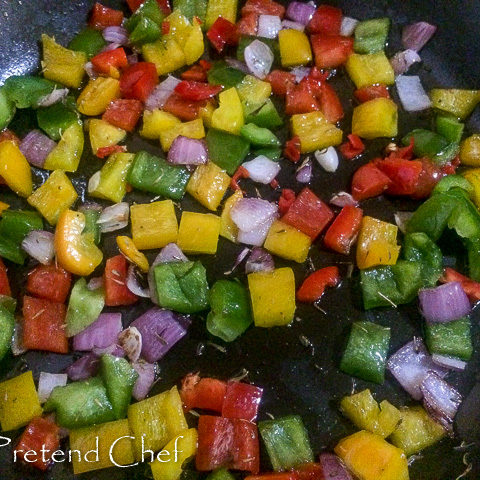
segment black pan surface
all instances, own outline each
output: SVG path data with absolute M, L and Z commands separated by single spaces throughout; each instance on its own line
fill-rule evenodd
M 354 432 L 354 428 L 338 411 L 339 400 L 354 389 L 370 388 L 379 400 L 386 399 L 398 406 L 411 403 L 409 397 L 389 374 L 381 387 L 339 373 L 338 366 L 351 322 L 364 319 L 374 321 L 392 328 L 391 354 L 415 335 L 421 335 L 421 319 L 416 305 L 366 312 L 362 310 L 355 276 L 339 288 L 326 294 L 321 305 L 325 313 L 300 305 L 297 312 L 298 320 L 289 327 L 265 330 L 253 328 L 233 344 L 224 344 L 206 333 L 204 319 L 196 318 L 188 335 L 160 363 L 162 376 L 153 393 L 168 389 L 189 371 L 199 371 L 204 375 L 228 378 L 248 370 L 248 380 L 265 388 L 259 419 L 265 419 L 268 413 L 278 416 L 295 413 L 303 416 L 315 452 L 333 448 L 339 439 Z M 413 21 L 426 20 L 440 26 L 434 39 L 422 52 L 423 63 L 410 71 L 421 74 L 425 86 L 480 88 L 479 0 L 448 0 L 376 1 L 344 0 L 332 3 L 343 8 L 345 14 L 362 19 L 388 15 L 393 21 L 388 54 L 400 50 L 400 28 Z M 60 43 L 67 43 L 83 25 L 94 0 L 0 0 L 0 82 L 12 75 L 36 71 L 39 65 L 38 41 L 42 33 L 53 34 Z M 475 354 L 464 373 L 451 373 L 448 378 L 466 398 L 455 427 L 461 435 L 426 450 L 411 465 L 412 480 L 455 480 L 466 470 L 463 461 L 472 462 L 472 470 L 461 478 L 480 479 L 480 314 L 473 313 Z M 335 174 L 325 173 L 316 166 L 311 188 L 326 201 L 338 191 L 347 189 L 353 171 L 376 154 L 387 144 L 387 139 L 371 142 L 365 158 L 353 162 L 343 161 Z M 30 368 L 36 379 L 41 371 L 62 372 L 76 356 L 30 352 L 19 358 L 7 357 L 0 366 L 0 379 L 10 378 Z M 58 464 L 50 472 L 42 474 L 20 465 L 13 465 L 10 447 L 2 447 L 0 451 L 0 480 L 72 479 L 71 465 Z M 210 280 L 224 277 L 224 272 L 230 270 L 241 248 L 221 239 L 217 257 L 201 258 L 208 270 Z M 378 198 L 364 202 L 365 213 L 390 222 L 397 210 L 415 210 L 415 202 Z M 100 480 L 113 478 L 117 480 L 149 478 L 149 468 L 142 465 L 134 469 L 108 470 L 86 474 L 82 478 Z M 84 192 L 87 178 L 101 167 L 101 162 L 86 150 L 79 172 L 71 176 L 79 192 Z M 342 127 L 349 132 L 352 104 L 352 84 L 341 71 L 332 83 L 341 94 L 347 115 Z M 311 257 L 316 269 L 339 261 L 344 274 L 352 260 L 313 247 Z M 415 116 L 402 114 L 399 133 L 405 133 L 413 126 L 430 126 L 431 116 L 423 114 Z M 160 147 L 133 135 L 128 140 L 129 152 L 144 149 L 160 155 Z M 31 115 L 22 114 L 11 127 L 19 134 L 23 134 L 35 124 Z M 293 167 L 284 163 L 280 185 L 300 191 L 300 185 L 293 183 Z M 125 326 L 149 307 L 146 302 L 129 309 L 123 316 Z M 480 110 L 468 122 L 469 132 L 480 131 Z M 113 255 L 115 244 L 113 235 L 104 238 L 104 251 Z M 0 197 L 16 207 L 23 205 L 3 188 Z M 182 204 L 186 210 L 204 211 L 197 203 L 187 197 Z M 127 201 L 148 202 L 148 195 L 129 194 Z M 306 276 L 306 266 L 294 267 L 298 283 Z M 279 195 L 269 188 L 261 189 L 264 198 L 277 199 Z M 121 0 L 103 0 L 105 5 L 126 9 Z M 23 274 L 15 277 L 15 294 L 21 294 Z M 220 351 L 208 342 L 225 346 L 225 352 Z M 37 170 L 36 178 L 39 183 L 45 174 Z M 263 459 L 264 470 L 268 470 L 268 461 Z M 20 432 L 9 435 L 15 440 Z M 459 247 L 451 246 L 452 254 Z M 277 259 L 277 266 L 285 264 Z

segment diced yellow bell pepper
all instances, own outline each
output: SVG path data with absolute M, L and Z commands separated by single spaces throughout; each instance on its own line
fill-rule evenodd
M 445 89 L 431 89 L 430 96 L 432 102 L 432 106 L 436 109 L 450 113 L 463 120 L 471 114 L 480 100 L 480 90 Z
M 197 440 L 198 436 L 195 427 L 182 432 L 170 441 L 158 455 L 154 462 L 150 464 L 154 480 L 178 480 L 182 473 L 182 465 L 196 454 L 197 448 Z
M 397 105 L 391 99 L 383 98 L 378 98 L 366 102 L 354 108 L 352 123 L 352 133 L 366 139 L 372 139 L 380 137 L 395 137 L 398 132 L 398 112 Z
M 83 234 L 85 226 L 85 217 L 83 213 L 66 209 L 60 214 L 55 231 L 54 243 L 57 261 L 64 268 L 75 275 L 84 276 L 89 276 L 102 261 L 103 257 L 103 253 L 95 244 L 91 236 Z
M 220 235 L 225 238 L 235 243 L 237 242 L 238 228 L 231 218 L 230 215 L 231 210 L 238 201 L 243 198 L 243 192 L 239 189 L 226 200 L 221 216 L 221 222 Z
M 342 411 L 358 428 L 366 430 L 379 435 L 383 438 L 388 437 L 396 428 L 400 420 L 400 411 L 386 400 L 382 401 L 379 405 L 373 397 L 369 389 L 363 391 L 343 398 L 340 405 Z
M 85 74 L 84 67 L 87 61 L 87 55 L 83 52 L 70 50 L 56 43 L 54 39 L 42 33 L 43 54 L 42 69 L 44 77 L 55 82 L 58 82 L 68 87 L 76 88 L 80 87 L 82 81 Z
M 135 156 L 134 154 L 124 153 L 117 153 L 111 155 L 101 169 L 92 176 L 88 184 L 88 191 L 91 196 L 104 199 L 110 200 L 115 203 L 121 202 L 126 193 L 126 178 L 131 165 Z
M 50 153 L 47 157 L 44 165 L 44 169 L 51 170 L 63 170 L 69 172 L 75 172 L 78 168 L 82 156 L 84 145 L 84 135 L 82 125 L 75 122 L 64 131 L 60 140 L 55 148 Z
M 116 145 L 126 138 L 126 131 L 117 127 L 116 127 L 105 121 L 100 119 L 91 119 L 88 123 L 89 135 L 92 151 L 95 155 L 100 148 L 108 147 Z
M 302 153 L 307 153 L 326 148 L 330 146 L 335 146 L 341 144 L 343 136 L 343 132 L 334 125 L 328 122 L 321 112 L 313 112 L 304 114 L 296 114 L 291 117 L 291 127 L 293 135 L 297 135 L 300 139 Z
M 143 273 L 148 273 L 149 269 L 149 263 L 147 257 L 143 253 L 139 251 L 131 238 L 127 236 L 117 236 L 116 239 L 117 245 L 122 254 L 131 262 L 138 266 Z
M 119 80 L 109 77 L 98 77 L 97 79 L 91 80 L 83 90 L 77 100 L 77 106 L 80 113 L 90 116 L 97 116 L 103 114 L 110 103 L 115 99 L 120 97 L 120 84 Z
M 9 187 L 11 189 L 18 195 L 23 197 L 27 197 L 32 194 L 33 186 L 31 168 L 28 162 L 16 144 L 10 141 L 4 141 L 0 143 L 0 175 Z
M 292 269 L 287 267 L 274 270 L 270 272 L 262 272 L 252 273 L 248 275 L 248 283 L 250 294 L 255 325 L 258 327 L 270 327 L 287 325 L 293 321 L 296 306 L 295 301 L 295 277 Z
M 413 406 L 411 407 L 403 407 L 400 411 L 401 420 L 397 428 L 390 437 L 390 441 L 396 446 L 404 451 L 407 456 L 412 455 L 436 443 L 446 435 L 445 429 L 430 416 L 422 406 Z
M 143 204 L 136 204 L 130 206 L 132 237 L 135 245 L 139 250 L 161 248 L 170 243 L 177 241 L 178 231 L 178 225 L 174 207 L 174 203 L 170 200 L 166 200 Z
M 264 246 L 267 250 L 276 255 L 286 259 L 295 261 L 302 264 L 307 258 L 311 242 L 311 238 L 295 228 L 276 219 L 270 228 L 265 241 Z
M 42 414 L 42 411 L 33 379 L 32 371 L 28 371 L 20 375 L 0 383 L 0 423 L 3 431 L 8 431 L 17 429 L 28 424 L 33 418 Z
M 460 160 L 463 165 L 471 166 L 480 167 L 480 134 L 474 134 L 462 141 L 460 152 Z
M 10 207 L 10 205 L 4 202 L 0 201 L 0 217 L 2 213 Z
M 215 102 L 211 100 L 206 102 L 205 106 L 204 106 L 199 109 L 199 116 L 203 121 L 204 125 L 209 128 L 212 128 L 212 122 L 213 114 L 215 111 L 216 107 Z
M 220 16 L 228 20 L 233 23 L 236 23 L 238 0 L 209 0 L 207 7 L 205 23 L 208 30 Z
M 148 453 L 142 459 L 142 436 L 143 440 L 144 450 L 151 450 L 156 453 L 163 448 L 167 443 L 183 431 L 189 429 L 183 411 L 183 406 L 177 388 L 174 387 L 170 390 L 130 405 L 128 409 L 128 419 L 131 430 L 135 438 L 134 442 L 135 446 L 135 456 L 137 460 L 154 461 Z
M 463 176 L 472 184 L 473 188 L 472 199 L 479 210 L 480 208 L 480 168 L 476 168 L 474 169 L 470 169 L 463 173 Z
M 186 64 L 189 65 L 194 63 L 200 59 L 203 54 L 205 50 L 204 39 L 202 30 L 200 22 L 194 17 L 193 24 L 189 29 L 188 34 L 183 45 L 183 49 L 185 56 Z
M 156 109 L 151 111 L 145 110 L 143 117 L 143 124 L 139 133 L 143 137 L 150 139 L 159 139 L 161 132 L 171 129 L 181 124 L 181 121 L 176 117 L 170 113 L 159 109 Z
M 219 130 L 223 130 L 233 134 L 237 134 L 238 135 L 244 123 L 244 113 L 242 104 L 236 89 L 233 87 L 224 91 L 219 94 L 219 107 L 214 112 L 212 116 L 212 127 Z
M 400 246 L 397 246 L 397 238 L 398 228 L 396 225 L 373 218 L 369 216 L 364 216 L 362 222 L 357 244 L 356 258 L 358 268 L 363 269 L 380 265 L 395 265 L 397 261 L 400 251 Z
M 375 53 L 366 55 L 354 54 L 350 55 L 346 63 L 346 69 L 350 77 L 358 89 L 359 88 L 376 84 L 392 85 L 395 80 L 395 75 L 392 67 L 383 50 Z
M 27 200 L 29 204 L 37 209 L 51 225 L 55 225 L 61 213 L 72 206 L 78 196 L 76 191 L 67 175 L 61 170 L 54 170 L 44 184 L 37 189 L 33 194 L 29 196 Z
M 250 75 L 246 75 L 240 84 L 236 87 L 238 94 L 243 106 L 245 117 L 264 105 L 267 100 L 270 96 L 272 92 L 271 84 Z
M 168 23 L 169 27 L 169 33 L 163 37 L 166 38 L 175 40 L 183 49 L 183 47 L 190 32 L 191 25 L 188 19 L 181 13 L 179 9 L 174 9 L 172 13 L 163 20 Z
M 142 52 L 145 61 L 155 64 L 158 75 L 165 75 L 174 71 L 186 65 L 186 58 L 182 48 L 177 41 L 172 38 L 163 38 L 155 42 L 143 45 Z
M 303 65 L 306 65 L 312 62 L 312 53 L 309 40 L 307 36 L 304 32 L 294 29 L 284 29 L 279 32 L 278 36 L 281 62 L 283 67 L 291 67 Z
M 134 463 L 134 451 L 128 419 L 123 419 L 115 421 L 78 429 L 74 429 L 70 431 L 70 448 L 72 451 L 72 458 L 73 470 L 75 475 L 91 471 L 112 467 L 125 466 Z M 93 453 L 88 454 L 89 451 Z
M 183 252 L 194 254 L 216 254 L 221 224 L 221 218 L 212 214 L 205 214 L 183 211 L 179 228 L 177 244 Z
M 335 452 L 343 461 L 347 467 L 360 480 L 408 480 L 409 478 L 407 459 L 403 451 L 386 442 L 381 436 L 365 431 L 360 431 L 352 435 L 341 440 L 335 448 Z
M 186 191 L 204 206 L 212 211 L 216 211 L 226 191 L 230 184 L 230 178 L 226 172 L 212 162 L 198 166 L 190 178 L 186 188 Z
M 166 151 L 170 150 L 171 145 L 175 139 L 179 136 L 184 136 L 188 138 L 201 139 L 205 137 L 205 131 L 203 123 L 201 119 L 197 119 L 192 121 L 186 122 L 176 125 L 173 127 L 160 132 L 160 142 L 163 150 Z

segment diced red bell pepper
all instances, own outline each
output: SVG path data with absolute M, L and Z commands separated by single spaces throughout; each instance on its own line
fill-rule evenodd
M 295 75 L 290 72 L 279 70 L 274 70 L 268 74 L 265 80 L 271 84 L 272 90 L 275 95 L 283 96 L 286 95 L 288 90 L 295 86 L 296 80 Z
M 241 166 L 239 166 L 235 172 L 231 179 L 230 186 L 231 190 L 239 190 L 240 188 L 239 184 L 237 183 L 243 178 L 249 178 L 250 174 L 248 170 L 245 168 Z
M 391 181 L 387 188 L 386 192 L 391 195 L 397 195 L 401 196 L 406 195 L 411 195 L 415 193 L 419 178 L 423 169 L 422 162 L 414 160 L 394 159 L 377 160 L 375 164 Z
M 343 107 L 337 94 L 331 85 L 324 81 L 321 85 L 319 92 L 320 109 L 324 115 L 327 120 L 331 123 L 336 123 L 342 119 L 344 115 Z
M 283 189 L 280 197 L 278 203 L 279 212 L 282 216 L 286 214 L 290 207 L 294 202 L 296 198 L 296 195 L 294 191 L 290 189 Z
M 303 232 L 314 240 L 323 230 L 332 219 L 334 215 L 331 209 L 306 186 L 300 193 L 287 212 L 281 219 L 283 221 Z
M 12 296 L 11 295 L 11 290 L 8 277 L 7 274 L 7 269 L 3 262 L 1 258 L 0 259 L 0 295 Z
M 14 143 L 18 146 L 20 145 L 21 141 L 15 133 L 8 129 L 4 129 L 0 134 L 0 143 L 4 141 L 10 141 Z
M 463 275 L 451 268 L 447 267 L 439 281 L 443 283 L 459 282 L 462 288 L 465 292 L 469 298 L 471 302 L 476 302 L 480 300 L 480 283 L 473 280 L 468 277 Z
M 112 146 L 102 147 L 98 149 L 95 155 L 99 158 L 103 159 L 115 153 L 123 153 L 127 151 L 127 147 L 124 145 L 114 145 Z
M 252 475 L 246 476 L 244 480 L 300 480 L 296 471 L 290 471 L 288 472 L 284 472 L 266 473 L 258 475 Z
M 97 72 L 102 74 L 109 75 L 113 77 L 118 78 L 119 74 L 119 69 L 128 66 L 128 62 L 125 50 L 121 47 L 115 49 L 102 52 L 98 54 L 91 59 L 91 62 Z
M 178 95 L 184 99 L 192 101 L 198 101 L 207 100 L 214 97 L 222 91 L 223 87 L 220 85 L 211 85 L 207 83 L 198 82 L 194 81 L 188 81 L 184 80 L 177 85 L 174 90 Z
M 208 77 L 207 76 L 207 72 L 201 65 L 197 64 L 192 66 L 189 70 L 187 70 L 180 75 L 182 79 L 190 81 L 202 82 L 206 82 Z
M 239 40 L 239 36 L 237 26 L 228 20 L 222 17 L 218 17 L 217 19 L 210 28 L 207 33 L 207 37 L 218 52 L 221 53 L 226 46 L 233 46 L 237 45 Z
M 254 36 L 257 34 L 258 26 L 259 14 L 252 12 L 246 15 L 242 16 L 242 17 L 237 23 L 237 30 L 240 35 L 247 35 Z
M 161 29 L 162 35 L 168 35 L 170 32 L 170 22 L 165 20 L 162 22 Z
M 461 162 L 458 154 L 451 162 L 446 164 L 441 167 L 442 173 L 445 175 L 452 175 L 456 173 L 456 170 L 460 165 Z
M 222 416 L 228 418 L 234 418 L 247 420 L 251 422 L 255 421 L 257 416 L 260 402 L 262 397 L 263 391 L 261 388 L 245 383 L 231 381 L 233 382 L 228 382 L 222 409 Z
M 105 6 L 97 2 L 94 6 L 92 10 L 89 23 L 91 27 L 101 30 L 107 27 L 112 26 L 121 26 L 124 17 L 123 12 Z
M 53 302 L 48 300 L 36 298 L 24 295 L 23 300 L 23 345 L 28 350 L 41 350 L 59 353 L 68 353 L 68 340 L 65 333 L 65 326 L 66 306 L 61 303 Z
M 313 50 L 315 57 L 315 63 L 318 68 L 325 69 L 329 69 L 338 67 L 346 62 L 348 58 L 353 52 L 353 39 L 349 37 L 345 37 L 338 35 L 316 34 L 311 36 L 311 41 Z
M 333 266 L 331 267 L 326 267 L 316 271 L 306 278 L 297 292 L 297 299 L 302 302 L 311 303 L 318 301 L 322 296 L 326 287 L 337 287 L 341 280 L 338 268 L 339 267 Z
M 391 183 L 390 178 L 381 171 L 374 163 L 370 162 L 360 167 L 354 174 L 352 181 L 352 195 L 354 199 L 358 201 L 373 197 L 375 197 L 384 193 Z
M 27 292 L 36 297 L 59 303 L 64 303 L 69 293 L 71 284 L 71 274 L 59 266 L 53 265 L 39 265 L 28 273 L 26 288 Z
M 431 193 L 436 185 L 446 174 L 442 171 L 442 168 L 437 165 L 431 160 L 428 158 L 422 158 L 417 160 L 422 163 L 422 170 L 418 179 L 414 193 L 411 196 L 412 198 L 417 199 L 427 198 Z
M 186 99 L 174 92 L 168 98 L 162 109 L 168 112 L 177 117 L 183 121 L 189 121 L 194 120 L 198 118 L 200 113 L 200 109 L 207 103 L 204 101 L 194 101 Z
M 324 243 L 327 248 L 342 254 L 348 255 L 352 246 L 358 235 L 362 221 L 363 213 L 361 208 L 350 205 L 344 206 L 327 231 L 324 238 Z
M 168 15 L 171 13 L 171 9 L 168 0 L 157 0 L 157 3 L 164 14 L 164 15 Z M 144 0 L 127 0 L 127 3 L 131 11 L 134 12 L 138 9 L 141 4 L 144 3 Z
M 116 99 L 110 103 L 102 117 L 102 119 L 115 126 L 129 132 L 134 131 L 135 127 L 138 122 L 143 111 L 143 105 L 141 101 L 134 99 Z
M 104 274 L 105 306 L 125 306 L 133 304 L 138 301 L 138 297 L 128 289 L 126 283 L 128 272 L 128 263 L 126 259 L 123 255 L 118 255 L 109 259 L 106 262 Z
M 222 410 L 227 387 L 226 382 L 211 378 L 200 378 L 198 374 L 187 374 L 183 379 L 180 393 L 184 407 L 186 412 L 194 408 L 206 409 L 220 413 Z
M 320 5 L 315 12 L 307 27 L 310 33 L 318 33 L 328 35 L 339 35 L 340 31 L 343 13 L 341 9 L 328 5 Z
M 309 82 L 302 82 L 289 88 L 286 95 L 285 113 L 288 115 L 302 114 L 320 110 L 320 105 L 313 91 Z
M 283 152 L 284 156 L 288 159 L 294 163 L 296 163 L 300 160 L 301 156 L 301 142 L 299 136 L 296 135 L 286 142 Z
M 158 76 L 155 65 L 153 63 L 145 62 L 139 62 L 126 68 L 123 72 L 120 78 L 120 85 L 121 93 L 124 98 L 133 98 L 145 102 L 150 94 L 158 83 Z
M 295 471 L 298 480 L 327 480 L 324 474 L 322 465 L 319 463 L 315 463 L 307 463 L 300 466 L 295 469 Z
M 35 457 L 30 454 L 28 460 L 28 464 L 33 466 L 42 471 L 46 471 L 52 462 L 52 454 L 59 449 L 60 443 L 60 428 L 50 419 L 39 417 L 32 419 L 22 434 L 15 449 L 19 459 L 24 460 L 26 452 L 32 451 L 36 453 Z
M 386 85 L 381 84 L 377 85 L 368 86 L 355 90 L 354 95 L 357 100 L 361 103 L 364 103 L 371 100 L 378 98 L 390 98 L 389 90 Z
M 350 160 L 353 159 L 363 153 L 365 149 L 365 146 L 359 136 L 355 134 L 349 134 L 347 137 L 348 141 L 342 144 L 339 149 L 343 157 Z
M 201 415 L 199 419 L 198 426 L 198 447 L 196 457 L 196 468 L 200 471 L 208 471 L 223 467 L 254 473 L 259 473 L 259 443 L 257 425 L 245 420 L 223 418 L 225 417 Z
M 414 139 L 412 135 L 409 145 L 404 147 L 398 148 L 398 147 L 391 151 L 387 158 L 392 159 L 404 159 L 409 160 L 413 158 L 414 154 Z
M 282 5 L 271 0 L 247 0 L 247 1 L 241 11 L 242 16 L 245 16 L 251 13 L 256 13 L 259 15 L 269 15 L 278 16 L 281 18 L 283 18 L 285 14 L 285 7 Z

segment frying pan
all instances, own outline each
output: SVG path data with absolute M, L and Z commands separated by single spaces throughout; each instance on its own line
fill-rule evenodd
M 170 387 L 191 370 L 225 379 L 248 371 L 248 380 L 265 388 L 260 417 L 299 414 L 304 420 L 315 452 L 333 448 L 339 439 L 354 432 L 355 428 L 338 412 L 339 400 L 354 389 L 371 388 L 378 400 L 387 399 L 397 406 L 410 404 L 411 400 L 389 374 L 381 387 L 342 374 L 337 369 L 351 322 L 368 319 L 392 329 L 391 354 L 415 335 L 421 335 L 421 321 L 417 305 L 366 312 L 362 311 L 356 275 L 336 289 L 327 293 L 320 304 L 325 313 L 299 304 L 294 324 L 289 327 L 269 329 L 252 328 L 233 344 L 226 344 L 206 334 L 204 318 L 195 318 L 190 332 L 160 363 L 162 376 L 152 393 L 157 393 Z M 346 14 L 360 19 L 386 16 L 394 20 L 388 50 L 390 55 L 399 50 L 401 26 L 414 21 L 426 20 L 440 26 L 434 39 L 422 52 L 423 63 L 414 67 L 410 73 L 420 73 L 425 86 L 480 88 L 480 54 L 479 29 L 480 1 L 437 0 L 387 1 L 346 0 L 335 2 Z M 0 81 L 11 75 L 32 72 L 39 67 L 38 39 L 42 33 L 53 34 L 60 43 L 67 43 L 83 25 L 94 0 L 0 0 Z M 463 478 L 480 479 L 480 339 L 479 314 L 473 313 L 475 353 L 465 372 L 449 374 L 449 379 L 466 399 L 456 419 L 456 428 L 460 435 L 424 451 L 413 463 L 410 470 L 412 480 L 454 480 L 466 469 L 462 461 L 466 452 L 473 469 Z M 380 151 L 388 141 L 378 139 L 372 143 L 363 159 L 351 162 L 343 160 L 336 174 L 327 174 L 316 166 L 311 187 L 324 201 L 340 190 L 346 190 L 353 171 Z M 21 358 L 8 357 L 0 364 L 0 379 L 9 378 L 31 368 L 36 379 L 41 371 L 58 373 L 71 363 L 75 356 L 29 352 Z M 74 479 L 70 464 L 57 464 L 50 472 L 42 474 L 13 463 L 10 448 L 0 448 L 0 479 Z M 225 277 L 224 272 L 230 270 L 241 248 L 221 239 L 217 257 L 202 257 L 211 281 Z M 413 201 L 378 198 L 366 201 L 363 206 L 366 214 L 389 221 L 397 210 L 414 210 L 417 204 Z M 136 469 L 107 470 L 84 475 L 85 479 L 148 479 L 148 466 L 141 465 Z M 341 95 L 346 114 L 342 129 L 349 130 L 352 108 L 352 84 L 341 71 L 332 82 Z M 78 191 L 84 196 L 87 178 L 101 167 L 101 162 L 87 150 L 80 171 L 71 176 Z M 316 269 L 339 262 L 344 276 L 353 260 L 313 248 L 311 258 Z M 432 119 L 429 113 L 415 115 L 401 115 L 400 133 L 405 133 L 414 126 L 429 127 Z M 144 149 L 157 154 L 161 153 L 158 145 L 133 135 L 128 140 L 129 152 Z M 20 136 L 35 125 L 32 116 L 24 111 L 11 126 Z M 294 167 L 284 162 L 279 184 L 298 190 L 300 186 L 294 183 Z M 123 315 L 125 326 L 149 307 L 145 302 L 128 309 Z M 466 125 L 469 131 L 480 131 L 480 113 L 478 109 Z M 23 286 L 22 269 L 17 269 L 13 288 L 16 295 L 21 294 Z M 114 234 L 104 238 L 104 251 L 111 256 L 115 250 Z M 26 206 L 3 189 L 0 196 L 15 207 Z M 186 210 L 205 211 L 187 196 L 182 204 Z M 295 266 L 297 284 L 306 276 L 306 266 Z M 150 197 L 137 193 L 127 196 L 128 201 L 146 202 Z M 279 196 L 268 187 L 260 190 L 264 198 L 275 199 Z M 110 7 L 126 9 L 122 0 L 103 0 Z M 455 253 L 460 247 L 450 242 L 444 251 Z M 36 170 L 35 177 L 39 184 L 45 174 Z M 262 458 L 264 470 L 269 470 L 268 459 Z M 20 432 L 15 432 L 10 436 L 15 440 Z M 245 280 L 240 268 L 237 276 Z M 23 267 L 24 274 L 31 265 Z M 277 267 L 285 263 L 277 260 Z

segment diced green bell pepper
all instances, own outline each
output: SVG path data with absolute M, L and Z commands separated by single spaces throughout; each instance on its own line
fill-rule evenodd
M 462 138 L 463 133 L 464 129 L 464 124 L 460 122 L 454 117 L 450 115 L 438 115 L 436 118 L 436 129 L 437 133 L 444 137 L 448 142 L 453 143 L 459 144 Z
M 133 187 L 139 190 L 144 191 L 176 200 L 180 200 L 184 196 L 186 187 L 190 177 L 190 172 L 184 167 L 169 164 L 166 160 L 143 151 L 137 153 L 134 160 L 127 177 L 128 183 Z
M 10 348 L 11 346 L 14 329 L 15 321 L 14 314 L 6 308 L 4 306 L 0 306 L 0 360 L 2 360 Z
M 158 24 L 149 18 L 145 16 L 141 16 L 135 27 L 129 36 L 131 42 L 136 45 L 142 45 L 146 43 L 150 43 L 154 42 L 160 38 L 161 34 L 161 30 Z
M 103 38 L 101 31 L 88 27 L 81 31 L 72 39 L 68 45 L 68 49 L 76 51 L 84 52 L 89 59 L 99 53 L 102 48 L 106 46 L 107 42 Z
M 480 238 L 480 214 L 478 210 L 468 197 L 468 193 L 463 189 L 455 187 L 449 190 L 448 195 L 452 200 L 456 199 L 457 201 L 455 206 L 448 220 L 448 227 L 455 230 L 457 234 L 463 239 L 475 239 Z
M 277 471 L 290 470 L 302 464 L 313 461 L 313 454 L 307 432 L 300 416 L 292 415 L 270 420 L 262 421 L 258 424 L 259 431 L 267 450 L 273 469 Z
M 262 147 L 264 148 L 259 148 L 254 150 L 253 152 L 255 157 L 258 156 L 262 155 L 274 161 L 276 161 L 280 159 L 282 153 L 282 149 L 279 147 Z
M 63 102 L 59 102 L 48 107 L 37 109 L 37 121 L 40 128 L 52 139 L 56 141 L 59 141 L 64 131 L 74 123 L 78 122 L 79 118 L 76 108 L 75 100 L 71 97 L 69 97 Z
M 87 287 L 86 278 L 82 277 L 76 281 L 71 292 L 66 317 L 66 333 L 68 337 L 74 336 L 84 330 L 98 318 L 104 306 L 104 292 L 102 288 L 91 290 Z
M 154 276 L 157 296 L 160 306 L 181 313 L 194 313 L 202 311 L 208 308 L 208 284 L 206 276 L 206 270 L 200 262 L 177 262 L 161 264 L 154 267 Z
M 447 193 L 453 188 L 457 187 L 462 189 L 466 191 L 469 195 L 473 193 L 474 189 L 473 185 L 464 177 L 460 175 L 447 175 L 440 180 L 435 187 L 432 193 L 434 194 L 443 193 Z
M 100 206 L 96 205 L 88 205 L 88 204 L 79 208 L 79 211 L 83 213 L 85 217 L 85 225 L 84 229 L 82 233 L 90 235 L 93 239 L 94 243 L 98 245 L 101 241 L 101 229 L 99 224 L 97 223 L 100 216 L 102 210 Z
M 415 129 L 408 134 L 402 139 L 402 143 L 406 146 L 409 146 L 412 136 L 414 140 L 414 152 L 417 157 L 427 157 L 431 159 L 436 163 L 442 165 L 451 161 L 459 152 L 459 145 L 456 143 L 451 143 L 445 138 L 437 133 L 423 129 Z
M 207 5 L 207 0 L 173 0 L 173 9 L 180 11 L 182 15 L 183 15 L 189 19 L 191 22 L 195 16 L 199 18 L 203 24 L 205 20 Z
M 224 88 L 226 90 L 236 86 L 242 81 L 246 74 L 235 68 L 230 66 L 224 61 L 218 61 L 213 64 L 212 68 L 208 72 L 208 83 L 215 85 L 222 85 Z
M 475 239 L 473 240 L 468 240 L 464 243 L 466 243 L 468 257 L 468 261 L 469 277 L 476 281 L 480 283 L 480 239 Z
M 147 18 L 151 20 L 161 27 L 163 21 L 165 16 L 159 6 L 156 0 L 145 0 L 135 12 L 127 21 L 125 24 L 126 29 L 130 32 L 132 32 L 143 18 Z
M 279 127 L 283 125 L 283 121 L 271 99 L 267 99 L 266 103 L 258 110 L 248 115 L 246 119 L 246 123 L 252 123 L 260 127 L 271 129 Z
M 237 59 L 243 62 L 245 61 L 244 54 L 245 49 L 250 45 L 253 41 L 258 40 L 268 46 L 272 52 L 274 56 L 274 61 L 272 67 L 273 68 L 281 65 L 280 49 L 278 41 L 275 39 L 271 39 L 262 37 L 252 36 L 241 36 L 239 42 L 237 49 Z
M 0 308 L 3 308 L 9 312 L 13 314 L 14 314 L 16 309 L 17 301 L 15 298 L 5 295 L 0 295 Z
M 225 468 L 221 468 L 212 472 L 208 475 L 206 480 L 235 480 L 236 477 L 226 469 Z M 182 475 L 182 480 L 184 480 Z
M 12 76 L 6 79 L 3 89 L 10 102 L 13 102 L 17 108 L 33 108 L 37 107 L 42 98 L 50 94 L 56 87 L 55 83 L 40 77 L 24 75 L 26 76 Z
M 16 110 L 15 103 L 9 99 L 5 90 L 2 86 L 0 89 L 0 131 L 7 127 L 10 122 L 13 118 L 15 114 Z
M 354 49 L 356 53 L 367 54 L 371 54 L 383 50 L 385 47 L 388 35 L 390 24 L 390 18 L 378 18 L 359 22 L 355 29 L 355 34 Z
M 225 170 L 229 175 L 233 175 L 237 169 L 242 163 L 249 152 L 250 144 L 245 138 L 222 131 L 210 128 L 206 136 L 206 139 L 210 160 L 221 168 Z
M 341 360 L 340 369 L 347 374 L 360 378 L 364 380 L 374 382 L 379 384 L 383 383 L 387 356 L 389 347 L 390 337 L 390 328 L 385 327 L 369 322 L 354 322 L 352 328 L 346 349 Z
M 466 317 L 458 320 L 446 323 L 426 323 L 425 328 L 425 338 L 427 346 L 431 354 L 436 354 L 455 357 L 467 361 L 471 358 L 473 351 L 470 320 Z
M 252 123 L 250 123 L 243 126 L 240 131 L 242 137 L 243 137 L 253 145 L 259 147 L 278 147 L 282 144 L 277 137 L 269 130 L 265 128 L 259 127 Z

